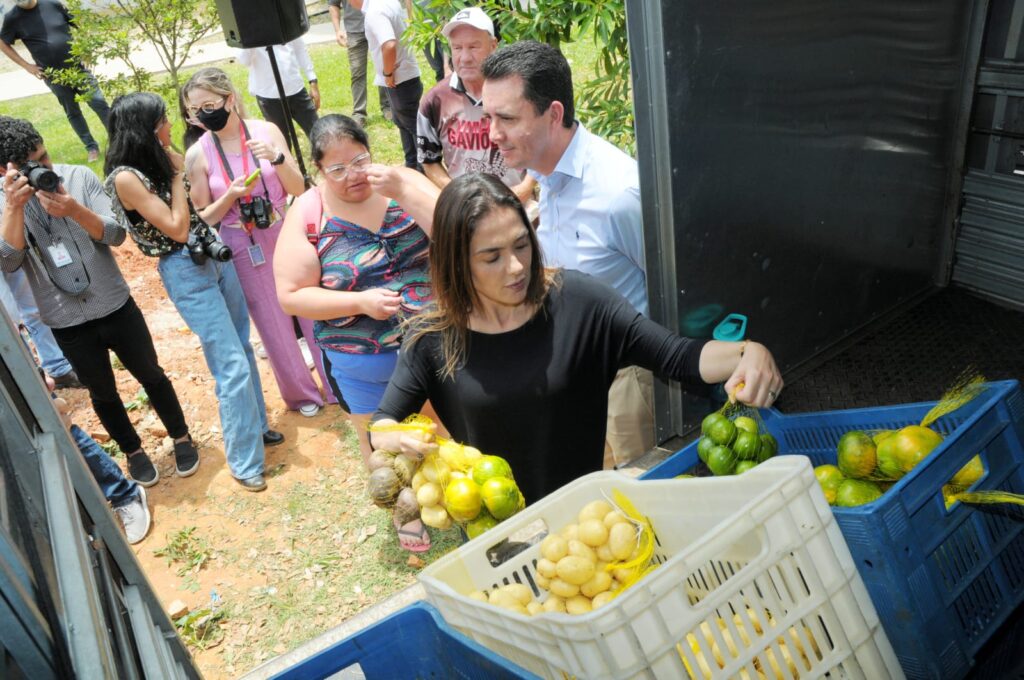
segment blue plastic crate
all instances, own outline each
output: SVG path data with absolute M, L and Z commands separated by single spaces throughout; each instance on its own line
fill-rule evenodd
M 906 675 L 910 678 L 964 678 L 973 663 L 976 653 L 1024 598 L 1024 517 L 1017 506 L 980 506 L 957 503 L 947 510 L 941 492 L 942 486 L 977 453 L 981 454 L 987 472 L 972 490 L 999 490 L 1024 494 L 1024 397 L 1017 381 L 991 382 L 979 397 L 933 425 L 946 439 L 931 455 L 876 502 L 855 508 L 832 509 Z M 850 429 L 895 429 L 919 422 L 935 402 L 895 406 L 790 415 L 768 410 L 762 412 L 766 427 L 779 441 L 780 454 L 808 455 L 814 465 L 836 462 L 836 443 Z M 646 473 L 644 478 L 661 479 L 692 471 L 697 462 L 696 441 Z
M 357 664 L 367 680 L 398 680 L 426 678 L 459 678 L 484 680 L 533 679 L 538 677 L 485 648 L 446 624 L 435 608 L 423 601 L 409 606 L 320 652 L 289 669 L 274 676 L 272 680 L 317 680 L 325 678 Z M 362 677 L 357 671 L 340 677 Z

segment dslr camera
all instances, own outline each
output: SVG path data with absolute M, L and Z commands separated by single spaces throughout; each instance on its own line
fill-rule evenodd
M 30 186 L 35 189 L 47 192 L 56 192 L 61 182 L 61 177 L 52 170 L 36 161 L 26 161 L 22 166 L 19 171 L 22 176 L 26 177 Z
M 233 254 L 231 248 L 217 239 L 214 233 L 208 232 L 205 237 L 201 237 L 190 231 L 186 245 L 190 258 L 194 264 L 201 266 L 210 258 L 220 262 L 225 262 L 230 260 Z
M 268 229 L 271 225 L 271 216 L 273 212 L 273 204 L 263 196 L 253 196 L 251 201 L 239 203 L 241 220 L 245 224 L 252 224 L 259 229 Z

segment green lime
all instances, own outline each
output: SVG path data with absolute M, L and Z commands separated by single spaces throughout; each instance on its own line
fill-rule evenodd
M 778 451 L 778 443 L 775 437 L 769 433 L 760 434 L 761 446 L 757 458 L 757 462 L 763 462 L 776 455 Z
M 467 535 L 471 540 L 498 524 L 498 520 L 485 511 L 482 511 L 475 519 L 468 522 L 465 528 Z
M 474 464 L 471 470 L 471 475 L 473 479 L 478 485 L 482 485 L 489 479 L 493 477 L 504 477 L 510 479 L 514 479 L 510 465 L 506 460 L 498 456 L 492 455 L 484 455 Z
M 837 455 L 838 467 L 847 478 L 864 479 L 871 477 L 877 464 L 876 446 L 871 437 L 859 430 L 854 430 L 845 433 L 840 439 L 837 446 Z
M 716 445 L 709 453 L 708 459 L 706 463 L 708 467 L 714 475 L 719 476 L 732 475 L 737 461 L 735 454 L 729 447 L 721 445 Z
M 732 445 L 732 449 L 740 460 L 756 461 L 758 455 L 761 447 L 761 441 L 759 435 L 754 432 L 743 430 L 739 430 Z
M 737 430 L 736 426 L 730 421 L 724 417 L 711 423 L 707 435 L 716 444 L 725 446 L 729 446 L 735 438 Z
M 698 457 L 703 462 L 707 462 L 709 452 L 716 444 L 709 438 L 705 436 L 698 441 L 697 450 Z
M 854 507 L 873 502 L 882 496 L 882 492 L 878 485 L 871 481 L 856 479 L 845 479 L 837 488 L 835 505 L 839 507 Z
M 757 466 L 757 461 L 753 460 L 740 460 L 736 465 L 735 469 L 734 474 L 738 475 L 744 472 Z
M 718 412 L 710 413 L 703 419 L 701 429 L 703 435 L 708 435 L 712 425 L 722 420 L 728 420 L 725 416 Z
M 757 423 L 753 418 L 746 416 L 741 416 L 736 418 L 733 422 L 738 429 L 755 434 L 758 432 L 758 427 Z

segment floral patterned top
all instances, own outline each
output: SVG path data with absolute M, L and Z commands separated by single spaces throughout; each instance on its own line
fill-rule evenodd
M 159 192 L 151 180 L 137 169 L 129 166 L 118 166 L 109 174 L 104 183 L 104 189 L 110 197 L 115 217 L 123 224 L 143 254 L 152 257 L 158 257 L 180 250 L 185 244 L 177 242 L 148 222 L 136 210 L 126 210 L 121 203 L 114 185 L 115 178 L 119 173 L 127 171 L 137 176 L 149 191 L 159 196 L 161 200 L 170 206 L 171 198 L 170 191 Z M 190 215 L 190 232 L 202 238 L 213 231 L 198 214 L 188 196 L 190 188 L 187 177 L 184 177 L 185 189 Z

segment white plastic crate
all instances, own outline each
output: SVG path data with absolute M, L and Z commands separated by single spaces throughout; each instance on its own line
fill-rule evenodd
M 739 476 L 679 480 L 637 481 L 616 472 L 597 472 L 578 479 L 426 568 L 419 577 L 430 600 L 445 619 L 478 642 L 526 669 L 550 678 L 688 677 L 683 658 L 697 677 L 802 678 L 903 678 L 902 672 L 806 457 L 786 456 L 772 459 Z M 587 501 L 612 497 L 613 488 L 623 492 L 652 523 L 657 537 L 655 557 L 660 567 L 601 609 L 583 615 L 551 614 L 529 617 L 468 598 L 467 593 L 515 582 L 528 584 L 539 599 L 542 595 L 533 580 L 541 537 L 572 522 Z M 809 661 L 794 653 L 797 673 L 791 674 L 778 643 L 782 635 L 797 635 Z M 493 567 L 487 555 L 503 540 L 531 542 L 531 546 Z M 724 656 L 721 669 L 701 628 L 703 622 Z M 720 618 L 739 645 L 734 656 L 721 634 Z M 694 652 L 686 636 L 693 632 L 699 648 Z M 751 621 L 751 611 L 763 626 L 760 635 Z

